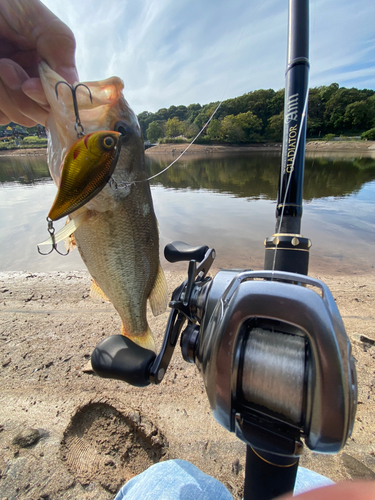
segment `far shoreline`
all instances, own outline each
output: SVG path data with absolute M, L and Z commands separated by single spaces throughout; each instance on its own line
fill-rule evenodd
M 45 148 L 17 148 L 19 149 L 0 150 L 0 157 L 11 157 L 32 156 L 46 156 L 47 154 L 47 149 Z
M 230 154 L 252 153 L 263 152 L 282 152 L 282 143 L 264 143 L 262 144 L 234 145 L 227 145 L 223 144 L 217 145 L 204 145 L 194 144 L 186 151 L 185 155 Z M 311 153 L 336 153 L 364 154 L 375 155 L 375 141 L 313 141 L 306 143 L 306 154 L 308 155 Z M 188 144 L 182 143 L 180 144 L 161 144 L 151 147 L 146 150 L 146 154 L 151 156 L 162 155 L 171 155 L 176 156 L 182 153 Z
M 282 148 L 282 143 L 264 143 L 260 144 L 234 145 L 221 144 L 209 145 L 192 144 L 184 154 L 188 155 L 227 154 L 255 153 L 260 152 L 281 152 Z M 311 141 L 306 144 L 306 154 L 316 153 L 361 154 L 375 155 L 375 141 Z M 146 149 L 146 155 L 150 156 L 165 155 L 179 156 L 188 146 L 187 142 L 179 144 L 159 144 Z M 0 157 L 47 156 L 47 148 L 29 148 L 24 149 L 0 150 Z

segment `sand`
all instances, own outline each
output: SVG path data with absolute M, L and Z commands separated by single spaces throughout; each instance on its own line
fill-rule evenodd
M 0 499 L 111 499 L 122 483 L 156 461 L 179 457 L 188 460 L 223 482 L 231 491 L 235 499 L 241 498 L 245 460 L 245 445 L 219 425 L 212 416 L 201 377 L 195 365 L 186 363 L 177 347 L 164 380 L 160 385 L 136 388 L 114 380 L 103 379 L 83 371 L 95 346 L 102 338 L 120 331 L 120 321 L 111 304 L 89 298 L 90 277 L 87 272 L 47 273 L 8 272 L 0 274 L 0 364 L 2 388 L 0 395 Z M 375 314 L 374 309 L 375 275 L 336 275 L 327 273 L 316 277 L 325 280 L 333 293 L 352 343 L 358 375 L 359 393 L 358 408 L 354 433 L 340 454 L 328 457 L 312 453 L 306 448 L 300 463 L 337 481 L 375 477 L 375 344 Z M 159 346 L 161 342 L 168 316 L 167 312 L 156 318 L 150 317 L 150 325 Z M 166 275 L 170 291 L 183 281 L 184 273 L 167 270 Z M 24 447 L 14 440 L 22 431 L 34 444 Z

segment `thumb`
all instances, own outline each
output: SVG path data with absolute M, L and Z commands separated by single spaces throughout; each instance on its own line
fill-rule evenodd
M 66 25 L 39 0 L 0 0 L 0 19 L 4 20 L 1 26 L 5 31 L 5 35 L 15 44 L 25 51 L 36 51 L 37 61 L 45 60 L 52 69 L 63 77 L 70 83 L 74 83 L 79 79 L 75 65 L 75 38 L 70 28 Z
M 51 13 L 53 17 L 46 27 L 46 24 L 40 29 L 36 30 L 36 46 L 38 54 L 41 60 L 45 60 L 51 68 L 53 70 L 72 84 L 79 80 L 77 70 L 75 64 L 75 51 L 76 45 L 74 36 L 71 30 L 61 21 Z

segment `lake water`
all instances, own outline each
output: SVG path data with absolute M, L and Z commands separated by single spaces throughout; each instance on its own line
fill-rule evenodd
M 204 158 L 184 157 L 169 170 L 152 181 L 151 189 L 159 224 L 161 249 L 170 241 L 181 240 L 194 245 L 206 244 L 216 249 L 217 255 L 216 263 L 219 267 L 262 268 L 264 256 L 263 240 L 274 233 L 276 196 L 279 172 L 280 155 L 276 153 L 249 153 L 245 155 L 220 157 L 211 155 Z M 302 234 L 312 240 L 313 246 L 310 253 L 310 270 L 315 273 L 334 272 L 370 272 L 375 267 L 375 158 L 359 157 L 334 158 L 325 156 L 306 159 L 304 193 L 304 212 L 302 220 Z M 22 270 L 32 272 L 85 269 L 77 250 L 66 257 L 54 253 L 44 257 L 38 254 L 35 244 L 47 238 L 46 217 L 57 191 L 50 177 L 44 156 L 34 157 L 0 157 L 0 240 L 1 250 L 0 271 Z M 166 158 L 148 156 L 151 174 L 157 173 L 171 161 L 171 157 Z M 174 267 L 162 258 L 163 267 Z M 64 223 L 60 221 L 56 225 L 57 230 Z M 178 270 L 186 265 L 178 264 Z

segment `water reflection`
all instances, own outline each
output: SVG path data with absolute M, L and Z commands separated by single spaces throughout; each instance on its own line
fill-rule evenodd
M 152 181 L 152 191 L 160 232 L 161 247 L 173 240 L 184 240 L 192 244 L 208 244 L 216 249 L 218 256 L 218 266 L 262 268 L 264 254 L 263 239 L 273 233 L 275 221 L 275 201 L 278 182 L 280 155 L 271 153 L 252 154 L 232 156 L 188 157 Z M 370 158 L 341 158 L 307 158 L 304 187 L 305 201 L 302 228 L 304 235 L 312 239 L 311 269 L 349 272 L 370 270 L 375 265 L 373 247 L 375 240 L 375 160 Z M 15 270 L 43 271 L 85 269 L 77 250 L 64 258 L 54 254 L 44 258 L 36 252 L 36 244 L 48 236 L 45 219 L 57 191 L 50 178 L 44 156 L 38 157 L 0 157 L 0 242 L 2 254 L 0 271 Z M 172 158 L 148 157 L 150 171 L 153 175 L 166 167 Z M 65 221 L 57 221 L 56 230 L 62 225 Z
M 39 155 L 34 157 L 25 155 L 20 157 L 14 157 L 10 156 L 4 157 L 0 157 L 0 183 L 16 183 L 24 185 L 27 184 L 35 184 L 43 182 L 49 182 L 51 179 L 46 162 L 46 155 Z
M 202 189 L 253 199 L 265 198 L 274 200 L 276 195 L 279 177 L 280 155 L 276 153 L 253 153 L 247 155 L 220 157 L 214 156 L 206 159 L 192 158 L 187 161 L 178 164 L 151 181 L 152 184 L 160 184 L 165 187 L 179 189 L 183 188 Z M 304 199 L 308 201 L 313 199 L 332 196 L 341 197 L 358 191 L 366 183 L 375 179 L 375 159 L 369 158 L 337 159 L 323 158 L 306 158 L 304 189 Z M 152 176 L 164 169 L 171 161 L 170 157 L 162 158 L 147 156 L 149 166 Z
M 202 189 L 252 199 L 265 199 L 274 200 L 276 195 L 279 177 L 280 155 L 276 153 L 253 153 L 245 155 L 234 155 L 223 157 L 218 155 L 202 158 L 189 157 L 185 160 L 181 160 L 170 169 L 151 181 L 151 185 L 160 185 L 165 188 L 198 190 Z M 320 157 L 306 159 L 304 186 L 304 200 L 309 201 L 313 199 L 333 196 L 338 197 L 346 196 L 359 191 L 364 184 L 375 180 L 375 158 L 355 158 L 347 159 Z M 12 157 L 0 158 L 0 183 L 36 184 L 51 180 L 44 155 L 39 157 Z M 147 156 L 147 162 L 151 175 L 155 175 L 169 165 L 172 157 Z

